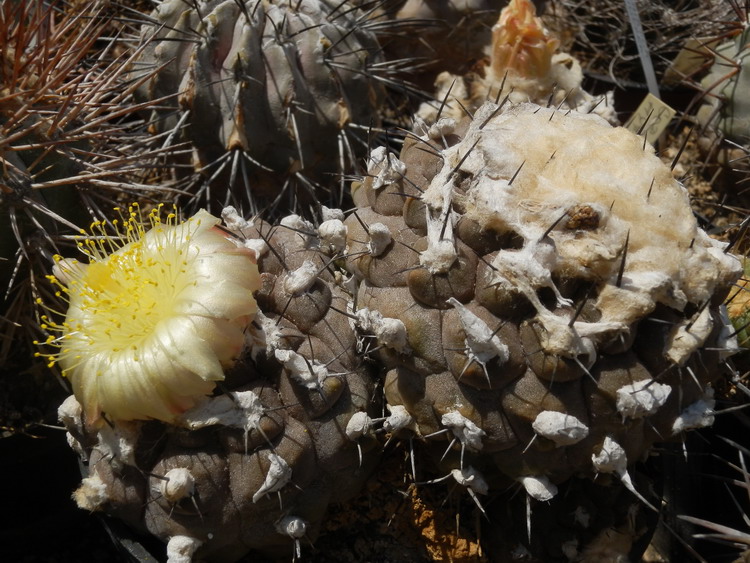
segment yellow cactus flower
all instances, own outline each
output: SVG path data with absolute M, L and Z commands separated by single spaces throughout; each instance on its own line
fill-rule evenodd
M 257 307 L 252 293 L 260 284 L 254 254 L 234 242 L 228 234 L 217 227 L 219 219 L 202 210 L 186 221 L 180 223 L 172 212 L 163 223 L 159 207 L 143 220 L 141 210 L 135 204 L 120 221 L 94 224 L 79 246 L 89 258 L 89 264 L 59 258 L 51 278 L 70 302 L 65 319 L 59 324 L 45 316 L 43 326 L 51 335 L 46 342 L 59 348 L 57 352 L 48 356 L 51 364 L 57 363 L 71 382 L 75 396 L 83 407 L 87 420 L 97 422 L 103 413 L 115 420 L 154 419 L 170 421 L 209 394 L 243 349 L 245 328 L 254 317 Z

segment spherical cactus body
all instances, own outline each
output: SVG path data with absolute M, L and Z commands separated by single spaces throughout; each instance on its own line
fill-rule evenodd
M 330 250 L 312 227 L 296 215 L 286 219 L 278 226 L 244 220 L 232 209 L 225 210 L 225 226 L 204 211 L 185 223 L 159 224 L 128 245 L 84 267 L 61 260 L 57 269 L 72 298 L 66 322 L 62 323 L 58 361 L 65 362 L 76 393 L 59 410 L 73 446 L 87 462 L 88 474 L 74 496 L 81 508 L 110 513 L 138 530 L 147 531 L 166 542 L 169 561 L 201 560 L 234 561 L 250 553 L 289 558 L 315 537 L 330 503 L 340 502 L 357 492 L 379 457 L 371 421 L 380 412 L 374 392 L 375 381 L 357 352 L 358 341 L 349 313 L 351 298 L 329 257 Z M 110 313 L 102 309 L 129 297 L 112 298 L 112 286 L 102 286 L 100 309 L 76 296 L 90 297 L 105 268 L 127 290 L 120 268 L 154 286 L 168 303 L 153 304 L 162 320 L 141 319 L 151 308 L 147 298 L 138 304 L 137 321 L 124 314 L 117 333 L 93 332 Z M 82 332 L 91 340 L 92 355 L 74 348 Z M 138 250 L 142 270 L 132 272 L 126 263 Z M 111 368 L 95 373 L 101 355 Z M 142 338 L 128 328 L 137 324 L 145 334 Z
M 333 201 L 342 196 L 337 187 L 367 146 L 368 128 L 378 126 L 377 112 L 384 98 L 381 84 L 374 76 L 375 68 L 382 60 L 376 38 L 362 26 L 363 13 L 345 3 L 323 0 L 242 2 L 210 0 L 192 4 L 175 0 L 161 3 L 153 15 L 156 24 L 143 26 L 145 46 L 141 59 L 134 67 L 134 75 L 157 67 L 160 71 L 138 91 L 144 99 L 164 99 L 165 110 L 160 111 L 154 124 L 161 133 L 172 131 L 177 139 L 191 142 L 194 166 L 202 173 L 210 205 L 228 199 L 253 210 L 283 202 L 288 209 L 301 200 L 310 202 L 317 188 L 331 192 Z M 226 183 L 233 195 L 226 195 Z
M 361 280 L 356 301 L 362 328 L 378 340 L 377 356 L 385 366 L 385 397 L 395 422 L 390 429 L 434 443 L 435 458 L 469 491 L 480 495 L 515 480 L 533 499 L 548 500 L 555 496 L 558 484 L 572 477 L 612 473 L 637 495 L 628 471 L 655 443 L 712 422 L 712 382 L 719 377 L 722 358 L 736 349 L 721 303 L 741 271 L 741 261 L 696 226 L 685 190 L 641 138 L 596 116 L 526 104 L 502 107 L 489 102 L 459 124 L 447 117 L 407 138 L 400 156 L 377 150 L 371 158 L 368 177 L 355 187 L 356 212 L 348 218 L 348 268 Z

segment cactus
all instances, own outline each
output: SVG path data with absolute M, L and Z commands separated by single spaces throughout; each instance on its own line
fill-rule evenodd
M 278 227 L 245 221 L 232 209 L 225 210 L 225 226 L 204 211 L 182 224 L 172 214 L 166 222 L 151 214 L 152 230 L 142 226 L 137 208 L 115 229 L 125 234 L 129 244 L 114 249 L 94 238 L 82 246 L 92 260 L 88 266 L 66 259 L 58 261 L 56 278 L 71 302 L 65 322 L 48 321 L 49 344 L 59 348 L 49 356 L 71 380 L 75 393 L 60 407 L 60 418 L 68 430 L 70 442 L 88 464 L 88 475 L 74 495 L 80 508 L 114 514 L 139 531 L 147 531 L 166 542 L 169 562 L 199 559 L 234 561 L 248 553 L 298 557 L 302 543 L 314 539 L 330 502 L 339 502 L 356 493 L 378 459 L 371 419 L 379 412 L 372 377 L 356 352 L 358 341 L 347 310 L 352 299 L 328 254 L 338 252 L 343 216 L 332 213 L 318 231 L 298 216 L 286 217 Z M 133 299 L 135 287 L 152 288 Z M 95 227 L 99 235 L 110 230 L 104 225 Z
M 198 198 L 210 205 L 232 203 L 252 213 L 269 208 L 273 210 L 303 209 L 315 200 L 342 203 L 344 175 L 356 170 L 357 159 L 367 150 L 369 130 L 379 126 L 378 111 L 384 100 L 383 83 L 389 81 L 375 36 L 363 24 L 367 17 L 354 6 L 329 0 L 202 1 L 195 3 L 172 0 L 161 3 L 152 15 L 154 23 L 144 25 L 142 34 L 145 46 L 133 70 L 134 77 L 158 69 L 138 92 L 143 99 L 160 99 L 166 108 L 157 112 L 153 123 L 158 131 L 189 142 L 193 152 L 192 165 L 203 175 Z M 184 151 L 175 151 L 176 162 Z
M 722 136 L 737 143 L 747 145 L 750 137 L 750 98 L 746 95 L 750 88 L 750 72 L 745 68 L 750 62 L 750 26 L 746 20 L 732 40 L 720 44 L 715 50 L 713 63 L 708 74 L 701 82 L 704 90 L 701 95 L 705 96 L 705 102 L 698 112 L 697 117 L 704 127 L 712 127 L 718 130 Z
M 696 226 L 685 191 L 641 138 L 621 128 L 612 128 L 598 116 L 558 111 L 529 104 L 504 108 L 489 102 L 458 124 L 448 117 L 407 138 L 399 158 L 380 149 L 371 156 L 368 177 L 355 188 L 356 212 L 347 219 L 348 267 L 360 280 L 356 307 L 361 329 L 377 340 L 377 356 L 386 371 L 384 389 L 394 431 L 426 441 L 445 472 L 480 503 L 482 495 L 516 482 L 536 502 L 553 499 L 559 485 L 572 477 L 611 473 L 650 507 L 631 479 L 632 468 L 655 444 L 712 422 L 713 382 L 721 376 L 722 359 L 737 348 L 720 304 L 741 271 L 741 262 Z
M 583 74 L 579 62 L 568 53 L 558 52 L 559 42 L 545 27 L 536 13 L 532 0 L 511 0 L 501 13 L 499 19 L 492 29 L 489 60 L 485 66 L 460 76 L 447 72 L 440 73 L 435 81 L 437 102 L 424 102 L 418 113 L 419 117 L 431 124 L 442 115 L 458 120 L 467 113 L 472 113 L 487 100 L 499 100 L 507 98 L 512 103 L 532 102 L 598 113 L 613 123 L 618 122 L 613 107 L 613 97 L 611 92 L 597 99 L 582 88 Z

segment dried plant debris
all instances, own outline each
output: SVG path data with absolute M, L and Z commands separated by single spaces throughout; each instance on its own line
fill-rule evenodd
M 563 39 L 563 47 L 579 59 L 587 72 L 603 77 L 623 86 L 632 83 L 646 84 L 624 2 L 609 0 L 582 1 L 578 0 L 551 0 L 548 4 L 544 17 L 549 26 Z M 716 35 L 723 27 L 724 23 L 732 14 L 731 2 L 724 0 L 681 0 L 674 2 L 657 0 L 637 3 L 648 49 L 651 54 L 657 77 L 661 77 L 688 40 Z

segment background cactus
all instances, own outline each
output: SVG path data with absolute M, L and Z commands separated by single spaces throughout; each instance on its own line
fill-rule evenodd
M 706 126 L 711 123 L 719 129 L 725 137 L 744 144 L 750 136 L 750 101 L 745 94 L 750 86 L 750 74 L 745 67 L 748 63 L 750 51 L 750 27 L 745 27 L 733 40 L 718 46 L 715 50 L 715 60 L 708 75 L 703 79 L 702 84 L 707 90 L 709 103 L 699 112 L 698 117 Z
M 134 66 L 134 76 L 156 71 L 138 92 L 142 99 L 158 99 L 163 107 L 154 117 L 153 125 L 165 138 L 190 141 L 188 149 L 175 151 L 175 157 L 183 156 L 186 164 L 191 164 L 201 174 L 197 200 L 213 206 L 231 203 L 253 214 L 268 207 L 278 210 L 304 208 L 315 201 L 342 202 L 344 175 L 357 170 L 358 158 L 366 152 L 373 129 L 378 130 L 388 72 L 375 37 L 367 28 L 367 14 L 348 2 L 267 0 L 260 2 L 202 1 L 194 5 L 176 0 L 161 3 L 152 15 L 153 22 L 143 26 L 144 51 Z

